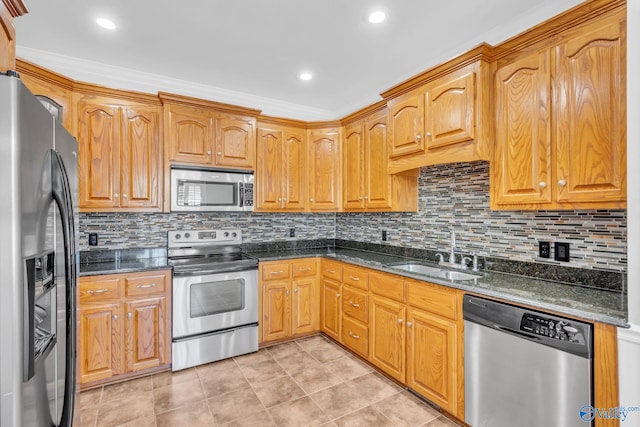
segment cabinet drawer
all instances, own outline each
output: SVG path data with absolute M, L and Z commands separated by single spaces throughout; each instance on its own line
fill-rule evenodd
M 368 297 L 366 294 L 350 288 L 347 286 L 343 286 L 342 308 L 343 314 L 367 324 L 368 322 Z
M 302 277 L 313 276 L 317 274 L 318 267 L 317 266 L 317 259 L 308 260 L 300 261 L 293 262 L 293 277 Z
M 166 292 L 167 273 L 163 274 L 147 275 L 136 277 L 127 277 L 125 281 L 126 296 L 140 296 L 156 294 L 162 294 Z
M 369 273 L 369 284 L 372 292 L 378 295 L 386 297 L 400 302 L 404 302 L 405 295 L 404 286 L 404 280 L 395 276 L 376 273 Z
M 330 278 L 340 282 L 342 281 L 342 267 L 338 262 L 327 261 L 323 260 L 321 270 L 324 277 Z
M 368 357 L 368 327 L 361 325 L 354 321 L 344 318 L 342 322 L 342 343 L 364 357 Z
M 288 263 L 277 262 L 279 263 L 268 263 L 261 265 L 262 269 L 261 278 L 265 281 L 273 280 L 278 279 L 288 279 L 290 276 L 290 269 L 291 265 Z
M 80 304 L 90 304 L 94 302 L 109 301 L 121 299 L 120 278 L 116 278 L 104 279 L 106 278 L 81 277 L 79 281 Z
M 360 268 L 344 267 L 343 270 L 343 283 L 358 288 L 365 290 L 369 290 L 368 276 L 369 276 L 368 272 Z
M 422 309 L 429 312 L 455 320 L 458 318 L 458 311 L 457 294 L 455 290 L 447 289 L 443 287 L 425 282 L 407 281 L 407 303 L 412 306 Z

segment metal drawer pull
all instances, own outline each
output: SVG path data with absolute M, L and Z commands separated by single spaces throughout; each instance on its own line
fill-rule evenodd
M 141 289 L 146 288 L 151 288 L 156 286 L 156 285 L 154 282 L 153 284 L 141 285 L 137 285 L 136 287 Z
M 286 294 L 288 296 L 290 293 L 289 289 L 288 291 L 287 289 L 285 292 L 285 296 Z
M 118 319 L 118 315 L 113 315 L 113 317 L 112 317 L 114 321 L 117 321 Z
M 128 312 L 127 315 L 128 318 L 131 318 L 132 317 L 132 313 L 130 312 Z
M 279 271 L 274 271 L 270 272 L 271 275 L 282 274 L 285 272 L 281 270 Z
M 103 294 L 109 291 L 109 289 L 100 289 L 96 290 L 87 290 L 86 293 L 90 295 L 99 294 Z
M 299 271 L 310 271 L 313 269 L 310 267 L 306 268 L 299 268 Z
M 360 304 L 357 304 L 350 301 L 349 304 L 352 306 L 357 308 L 360 307 Z
M 357 277 L 350 276 L 350 279 L 354 281 L 358 281 L 361 279 Z
M 406 322 L 407 327 L 411 327 L 412 326 L 412 322 L 408 322 L 410 321 Z
M 338 293 L 336 295 L 337 299 L 338 298 L 342 295 Z
M 398 324 L 402 324 L 403 323 L 403 319 L 399 319 L 397 320 Z
M 349 332 L 349 334 L 352 338 L 357 339 L 361 338 L 359 337 L 361 336 L 356 335 L 351 332 Z
M 332 269 L 328 269 L 330 270 L 326 270 L 330 273 L 335 274 L 336 272 L 336 271 Z

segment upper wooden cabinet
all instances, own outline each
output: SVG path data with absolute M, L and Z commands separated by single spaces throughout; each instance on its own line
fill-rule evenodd
M 3 0 L 0 4 L 0 72 L 6 72 L 10 70 L 15 70 L 16 65 L 15 54 L 15 47 L 16 33 L 13 24 L 13 18 L 18 17 L 28 12 L 26 5 L 20 0 Z
M 388 171 L 393 174 L 429 165 L 453 162 L 480 160 L 489 160 L 492 129 L 491 124 L 491 65 L 483 59 L 479 59 L 465 66 L 454 68 L 455 70 L 425 83 L 388 101 L 390 136 L 388 155 Z M 476 56 L 481 58 L 485 47 L 477 48 Z M 468 56 L 473 57 L 474 50 Z
M 111 211 L 115 210 L 158 211 L 161 206 L 162 170 L 162 156 L 160 132 L 161 124 L 161 107 L 157 105 L 147 105 L 130 101 L 124 99 L 90 95 L 77 95 L 76 110 L 77 137 L 79 145 L 79 203 L 82 211 Z
M 329 128 L 309 130 L 307 134 L 308 148 L 308 170 L 309 178 L 308 185 L 309 205 L 310 211 L 337 211 L 341 209 L 341 198 L 340 141 L 340 128 Z
M 202 166 L 253 170 L 255 166 L 256 119 L 252 115 L 257 115 L 258 111 L 203 100 L 164 93 L 159 93 L 160 98 L 164 106 L 165 134 L 165 147 L 168 161 L 172 163 L 191 164 Z
M 375 113 L 361 121 L 345 126 L 343 148 L 343 205 L 345 211 L 417 211 L 417 170 L 405 174 L 392 175 L 387 172 L 388 152 L 387 124 L 388 116 L 386 111 Z
M 257 155 L 255 182 L 255 207 L 257 211 L 304 211 L 307 206 L 306 190 L 307 186 L 306 159 L 307 155 L 306 136 L 304 130 L 291 127 L 270 126 L 266 124 L 259 124 L 256 147 Z
M 496 144 L 491 173 L 491 209 L 512 210 L 622 208 L 626 207 L 626 152 L 625 15 L 617 14 L 577 28 L 564 35 L 556 45 L 515 57 L 501 65 L 496 74 Z

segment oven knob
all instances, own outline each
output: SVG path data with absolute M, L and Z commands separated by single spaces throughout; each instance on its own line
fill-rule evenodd
M 225 232 L 224 235 L 224 237 L 228 237 L 229 236 L 229 232 Z
M 191 237 L 190 233 L 185 233 L 184 237 L 188 239 L 189 238 Z
M 176 234 L 175 237 L 176 240 L 179 240 L 182 236 L 180 234 Z
M 237 233 L 235 232 L 233 232 L 232 235 L 233 238 L 237 237 Z

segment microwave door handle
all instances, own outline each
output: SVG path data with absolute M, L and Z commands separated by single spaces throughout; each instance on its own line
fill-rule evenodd
M 244 207 L 244 183 L 240 183 L 238 184 L 239 198 L 239 207 L 242 208 Z

